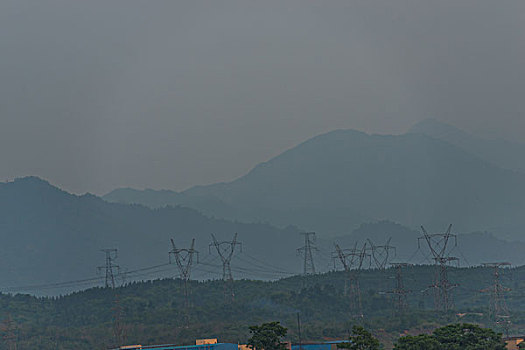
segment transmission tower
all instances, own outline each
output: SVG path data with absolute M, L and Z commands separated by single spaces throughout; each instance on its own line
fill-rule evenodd
M 240 246 L 242 252 L 242 243 L 237 242 L 237 233 L 235 233 L 232 241 L 225 241 L 219 242 L 212 233 L 211 237 L 213 241 L 210 245 L 210 254 L 211 252 L 211 246 L 215 246 L 216 250 L 222 261 L 223 266 L 223 270 L 224 292 L 225 300 L 228 301 L 229 300 L 233 302 L 235 294 L 234 293 L 234 282 L 231 270 L 231 260 L 235 251 L 236 246 Z
M 391 240 L 391 236 L 387 241 L 385 245 L 376 245 L 369 239 L 367 240 L 370 246 L 369 249 L 371 253 L 371 256 L 376 268 L 381 270 L 385 270 L 391 256 L 390 252 L 393 251 L 395 258 L 396 252 L 396 247 L 390 245 Z
M 350 312 L 352 317 L 356 317 L 363 318 L 364 316 L 362 310 L 361 296 L 359 284 L 359 275 L 366 257 L 370 258 L 370 256 L 367 252 L 366 242 L 361 249 L 358 249 L 356 242 L 353 249 L 341 249 L 339 245 L 335 243 L 335 251 L 331 254 L 334 261 L 334 266 L 336 260 L 339 260 L 345 271 L 348 279 L 345 281 L 345 294 L 347 294 L 347 281 L 349 285 Z
M 299 234 L 304 235 L 304 246 L 297 249 L 297 252 L 304 257 L 304 265 L 303 276 L 312 275 L 316 273 L 315 268 L 312 251 L 314 250 L 317 251 L 317 249 L 315 246 L 315 232 L 304 232 Z
M 123 315 L 123 310 L 118 293 L 115 296 L 113 311 L 113 333 L 115 342 L 118 347 L 124 344 L 126 340 L 126 328 L 122 321 Z
M 494 263 L 486 263 L 482 266 L 493 269 L 493 283 L 491 287 L 482 290 L 481 292 L 492 294 L 489 307 L 489 316 L 495 324 L 503 326 L 507 331 L 510 320 L 510 314 L 505 301 L 504 293 L 509 292 L 510 289 L 502 286 L 500 279 L 501 270 L 499 269 L 512 265 L 507 262 L 498 262 Z
M 395 269 L 395 285 L 393 290 L 386 292 L 392 295 L 394 300 L 394 307 L 398 315 L 404 314 L 408 309 L 407 295 L 412 291 L 405 289 L 402 272 L 404 268 L 406 268 L 413 265 L 407 263 L 391 263 L 389 265 Z
M 11 314 L 8 314 L 6 319 L 2 322 L 1 327 L 1 329 L 3 333 L 3 339 L 7 346 L 7 349 L 12 350 L 17 350 L 17 336 L 15 332 L 16 332 L 17 328 L 15 321 L 12 319 Z
M 179 270 L 181 283 L 183 283 L 184 303 L 185 309 L 188 309 L 190 306 L 190 296 L 191 292 L 189 283 L 191 275 L 191 270 L 193 263 L 193 258 L 195 254 L 197 257 L 197 264 L 198 262 L 198 252 L 194 248 L 195 243 L 195 239 L 192 240 L 190 248 L 184 248 L 180 249 L 176 247 L 173 239 L 171 239 L 172 249 L 169 253 L 170 263 L 172 263 L 172 255 Z
M 452 225 L 450 225 L 444 234 L 429 234 L 422 225 L 421 228 L 424 236 L 418 238 L 418 246 L 420 246 L 420 242 L 423 238 L 428 245 L 436 266 L 436 270 L 433 284 L 429 287 L 434 290 L 434 303 L 436 311 L 447 311 L 453 308 L 453 300 L 451 290 L 459 285 L 450 283 L 448 276 L 448 267 L 453 262 L 458 262 L 459 258 L 449 256 L 448 250 L 447 250 L 450 239 L 453 238 L 455 242 L 455 246 L 457 246 L 457 236 L 451 233 Z
M 105 270 L 105 288 L 111 287 L 113 290 L 115 287 L 115 277 L 119 275 L 120 267 L 114 264 L 117 257 L 117 249 L 102 249 L 101 251 L 105 253 L 106 258 L 105 259 L 105 266 L 99 266 L 98 269 L 100 271 Z

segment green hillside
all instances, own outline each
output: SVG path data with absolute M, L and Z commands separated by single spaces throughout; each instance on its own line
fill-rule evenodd
M 411 310 L 401 315 L 396 312 L 390 295 L 384 293 L 394 288 L 394 271 L 367 270 L 362 272 L 360 280 L 364 318 L 351 318 L 350 297 L 344 293 L 345 277 L 344 272 L 333 272 L 306 278 L 292 277 L 273 282 L 242 280 L 234 282 L 235 298 L 233 302 L 224 299 L 223 281 L 191 282 L 191 308 L 186 319 L 180 280 L 167 279 L 128 284 L 115 290 L 96 288 L 56 298 L 39 298 L 23 295 L 0 295 L 0 318 L 5 319 L 9 314 L 15 322 L 19 348 L 26 349 L 101 349 L 115 344 L 112 328 L 117 309 L 121 315 L 119 319 L 127 333 L 125 343 L 155 344 L 164 343 L 190 344 L 197 338 L 217 337 L 224 342 L 244 342 L 249 337 L 247 326 L 265 321 L 278 320 L 290 329 L 289 340 L 297 341 L 296 319 L 299 312 L 303 326 L 303 339 L 314 340 L 346 337 L 352 324 L 361 323 L 386 339 L 397 338 L 400 332 L 431 329 L 439 325 L 457 321 L 467 321 L 490 325 L 487 315 L 489 295 L 479 292 L 492 284 L 492 270 L 483 268 L 451 269 L 449 276 L 452 283 L 460 283 L 454 292 L 455 312 L 437 313 L 433 310 L 432 292 L 428 290 L 434 271 L 433 266 L 417 266 L 406 269 L 403 274 L 406 289 L 411 291 L 407 298 Z M 524 332 L 523 292 L 525 285 L 525 268 L 517 268 L 503 272 L 502 284 L 512 288 L 506 299 L 512 315 L 511 333 Z M 458 313 L 466 314 L 459 318 Z

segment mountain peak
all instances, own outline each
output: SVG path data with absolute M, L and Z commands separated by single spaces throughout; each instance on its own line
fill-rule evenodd
M 37 176 L 27 176 L 23 177 L 19 177 L 10 182 L 5 182 L 5 184 L 11 184 L 17 186 L 37 186 L 50 187 L 54 187 L 48 181 Z
M 6 191 L 13 193 L 18 193 L 19 196 L 26 195 L 31 193 L 35 193 L 46 194 L 53 193 L 60 196 L 73 196 L 67 192 L 48 182 L 48 181 L 37 176 L 26 176 L 24 177 L 15 178 L 13 181 L 7 181 L 0 184 L 0 188 Z

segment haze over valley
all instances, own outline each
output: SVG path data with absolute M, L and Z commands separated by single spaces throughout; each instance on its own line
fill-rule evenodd
M 141 350 L 382 350 L 515 350 L 525 347 L 525 0 L 433 0 L 318 1 L 314 0 L 41 1 L 8 0 L 0 3 L 0 350 Z
M 525 194 L 525 175 L 518 169 L 499 167 L 480 151 L 475 155 L 463 147 L 415 131 L 432 122 L 433 129 L 426 129 L 427 134 L 444 127 L 459 134 L 453 127 L 433 121 L 414 126 L 411 132 L 403 135 L 369 135 L 355 130 L 338 130 L 312 138 L 267 162 L 259 164 L 247 174 L 231 182 L 195 187 L 183 192 L 123 189 L 117 189 L 101 198 L 90 194 L 78 196 L 66 192 L 37 177 L 22 178 L 0 185 L 0 223 L 7 253 L 2 257 L 9 268 L 2 271 L 5 291 L 25 291 L 52 294 L 85 286 L 48 286 L 49 283 L 91 278 L 86 285 L 97 284 L 96 263 L 104 259 L 100 249 L 107 247 L 119 248 L 119 265 L 131 271 L 151 266 L 167 264 L 171 237 L 181 246 L 187 246 L 193 237 L 204 264 L 193 273 L 196 279 L 219 278 L 221 271 L 217 262 L 210 264 L 211 234 L 228 241 L 236 232 L 245 252 L 233 261 L 236 277 L 274 279 L 300 273 L 303 265 L 295 250 L 303 244 L 299 232 L 316 231 L 319 250 L 315 255 L 318 272 L 333 270 L 332 251 L 335 243 L 345 246 L 366 243 L 368 238 L 379 245 L 392 238 L 391 244 L 397 247 L 396 256 L 390 259 L 418 264 L 430 264 L 428 249 L 419 247 L 420 224 L 433 232 L 443 232 L 451 222 L 455 233 L 460 234 L 453 253 L 461 259 L 461 266 L 477 265 L 490 260 L 510 260 L 516 265 L 524 264 L 522 233 Z M 166 266 L 157 276 L 174 276 L 174 268 Z M 149 278 L 135 272 L 126 276 L 128 280 Z M 274 269 L 261 270 L 260 261 L 271 262 Z M 45 288 L 38 292 L 39 284 Z

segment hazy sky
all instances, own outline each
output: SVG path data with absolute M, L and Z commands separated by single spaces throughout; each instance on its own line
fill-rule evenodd
M 353 128 L 375 133 L 402 133 L 420 119 L 435 117 L 473 132 L 525 142 L 525 1 L 482 0 L 344 1 L 299 0 L 179 1 L 34 1 L 0 1 L 0 181 L 24 175 L 38 175 L 70 191 L 101 193 L 123 186 L 182 189 L 192 185 L 230 180 L 248 171 L 251 167 L 316 134 L 339 128 Z

